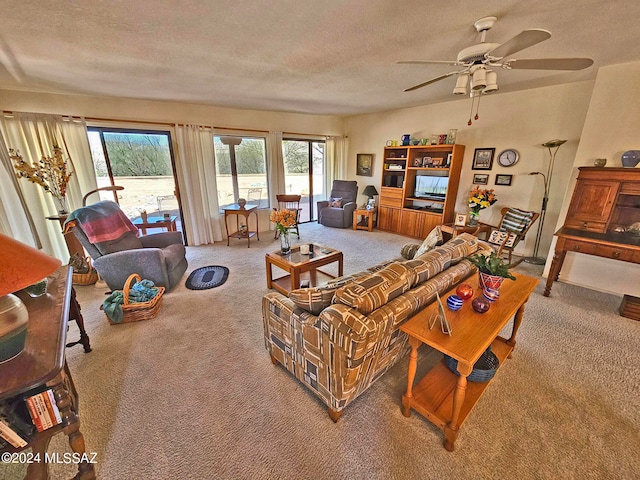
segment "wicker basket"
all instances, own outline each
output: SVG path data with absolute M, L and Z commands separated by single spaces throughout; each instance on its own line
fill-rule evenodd
M 98 274 L 96 270 L 92 269 L 89 273 L 83 274 L 73 273 L 73 285 L 91 285 L 96 283 L 98 279 Z
M 158 291 L 155 297 L 151 300 L 147 302 L 143 302 L 129 303 L 129 293 L 132 286 L 132 279 L 134 283 L 141 281 L 141 277 L 135 273 L 130 275 L 125 283 L 123 290 L 124 304 L 122 305 L 123 315 L 122 323 L 127 323 L 151 319 L 157 316 L 159 310 L 162 304 L 162 298 L 165 291 L 165 287 L 156 287 Z M 107 317 L 112 326 L 120 323 L 114 322 Z
M 471 373 L 467 378 L 468 381 L 481 383 L 483 382 L 487 382 L 493 378 L 499 366 L 499 360 L 489 347 L 480 357 L 474 365 L 474 367 Z M 457 369 L 458 361 L 449 356 L 445 355 L 444 358 L 445 363 L 452 372 L 459 376 Z
M 75 285 L 91 285 L 96 283 L 98 279 L 98 275 L 97 271 L 93 268 L 92 263 L 90 257 L 86 257 L 87 262 L 89 266 L 89 272 L 84 274 L 80 273 L 73 273 L 73 278 L 72 283 Z

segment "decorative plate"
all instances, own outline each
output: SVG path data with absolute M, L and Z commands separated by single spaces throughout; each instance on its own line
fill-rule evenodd
M 623 167 L 627 167 L 632 168 L 640 163 L 640 150 L 631 150 L 623 153 L 621 158 Z

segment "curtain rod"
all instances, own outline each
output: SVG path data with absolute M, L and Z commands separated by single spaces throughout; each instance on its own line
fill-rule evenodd
M 134 120 L 128 119 L 106 118 L 84 116 L 85 121 L 104 122 L 111 122 L 135 124 L 148 125 L 157 125 L 169 127 L 172 127 L 176 125 L 181 126 L 186 126 L 191 124 L 179 123 L 173 123 L 148 120 L 150 121 Z M 206 128 L 236 131 L 246 131 L 262 133 L 269 133 L 269 130 L 247 128 L 229 127 L 205 125 L 198 125 Z M 327 138 L 333 135 L 310 133 L 282 131 L 283 135 L 288 135 L 293 136 L 298 135 L 324 137 Z M 75 117 L 79 115 L 56 114 L 58 115 Z

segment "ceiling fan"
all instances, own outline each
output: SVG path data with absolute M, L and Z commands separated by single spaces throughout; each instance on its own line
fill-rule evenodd
M 535 59 L 519 59 L 507 58 L 515 53 L 537 44 L 551 37 L 551 33 L 543 29 L 529 29 L 525 30 L 503 44 L 485 42 L 486 32 L 492 28 L 497 20 L 496 16 L 489 16 L 478 19 L 473 25 L 481 36 L 480 43 L 466 48 L 459 52 L 455 61 L 402 61 L 398 64 L 442 64 L 462 67 L 458 70 L 452 71 L 406 89 L 405 92 L 412 91 L 418 89 L 454 75 L 458 77 L 453 93 L 462 95 L 467 93 L 467 85 L 470 84 L 470 92 L 472 97 L 494 92 L 498 90 L 496 69 L 501 68 L 506 70 L 517 69 L 562 70 L 580 70 L 593 65 L 593 60 L 589 58 L 557 58 Z

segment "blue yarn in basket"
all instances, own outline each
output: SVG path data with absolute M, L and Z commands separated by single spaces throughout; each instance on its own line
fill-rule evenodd
M 495 354 L 491 351 L 491 347 L 488 347 L 475 364 L 471 373 L 467 378 L 468 381 L 481 383 L 483 382 L 487 382 L 493 378 L 499 366 L 499 361 Z M 445 363 L 452 372 L 459 376 L 457 369 L 458 360 L 446 355 L 444 357 Z

